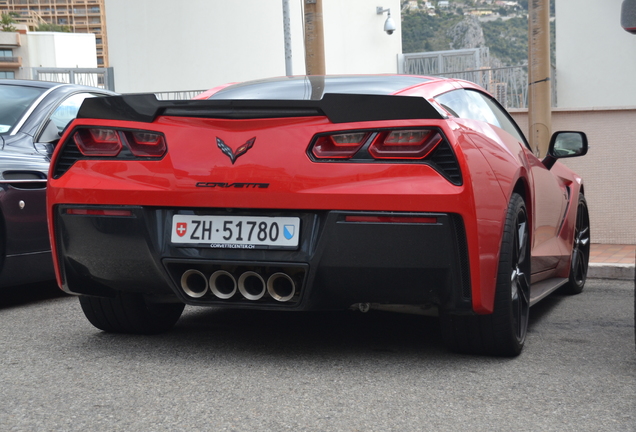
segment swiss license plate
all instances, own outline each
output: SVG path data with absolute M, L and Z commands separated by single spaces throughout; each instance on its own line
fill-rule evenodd
M 175 244 L 202 244 L 214 248 L 232 248 L 245 249 L 268 248 L 289 248 L 298 246 L 300 234 L 300 218 L 296 217 L 227 216 L 207 216 L 185 215 L 174 215 L 172 222 L 171 242 Z

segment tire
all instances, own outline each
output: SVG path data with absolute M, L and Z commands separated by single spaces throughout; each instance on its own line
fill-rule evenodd
M 516 357 L 521 351 L 525 342 L 528 324 L 530 285 L 530 255 L 529 224 L 524 200 L 520 195 L 513 193 L 507 211 L 501 245 L 493 313 L 488 315 L 464 315 L 442 314 L 441 319 L 442 336 L 447 346 L 453 351 L 474 354 Z
M 563 286 L 561 290 L 564 294 L 578 294 L 583 291 L 586 280 L 588 269 L 591 243 L 590 238 L 590 222 L 588 209 L 585 197 L 581 193 L 579 200 L 577 210 L 576 221 L 569 279 L 566 285 Z
M 181 303 L 151 303 L 140 293 L 127 293 L 119 292 L 116 297 L 111 298 L 84 296 L 79 296 L 79 302 L 86 317 L 92 325 L 105 332 L 139 334 L 155 334 L 168 331 L 174 326 L 180 317 L 185 305 Z

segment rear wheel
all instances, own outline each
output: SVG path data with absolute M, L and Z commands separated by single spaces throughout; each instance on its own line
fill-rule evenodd
M 448 347 L 455 351 L 466 353 L 507 356 L 516 356 L 522 351 L 528 327 L 530 282 L 530 260 L 529 223 L 523 198 L 514 192 L 509 203 L 502 239 L 495 296 L 494 310 L 492 314 L 486 315 L 465 316 L 448 314 L 443 314 L 441 324 L 444 339 Z
M 155 303 L 148 301 L 144 294 L 119 292 L 115 297 L 111 298 L 83 296 L 79 297 L 80 304 L 87 319 L 96 327 L 107 332 L 141 334 L 155 334 L 170 330 L 176 323 L 180 317 L 185 305 L 181 303 Z
M 577 210 L 576 221 L 569 279 L 567 284 L 563 286 L 562 291 L 567 294 L 578 294 L 583 291 L 587 276 L 591 244 L 590 237 L 590 225 L 589 214 L 585 197 L 581 193 L 579 200 Z

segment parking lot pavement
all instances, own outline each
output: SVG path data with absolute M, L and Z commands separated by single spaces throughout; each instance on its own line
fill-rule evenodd
M 634 280 L 635 275 L 636 249 L 636 245 L 593 244 L 592 243 L 590 254 L 590 263 L 588 273 L 588 277 L 593 278 L 627 280 Z

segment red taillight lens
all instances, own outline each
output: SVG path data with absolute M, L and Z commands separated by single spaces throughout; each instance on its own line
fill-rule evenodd
M 74 133 L 73 138 L 81 153 L 86 156 L 92 156 L 113 157 L 118 155 L 122 148 L 122 144 L 117 131 L 112 129 L 96 128 L 80 129 Z
M 379 134 L 369 148 L 369 152 L 374 159 L 421 159 L 425 157 L 442 141 L 442 137 L 440 133 L 434 130 L 419 129 L 421 130 L 396 130 Z
M 133 154 L 138 157 L 160 157 L 164 155 L 166 151 L 166 142 L 164 136 L 161 134 L 143 131 L 134 131 L 130 132 L 126 131 L 125 134 L 127 142 Z
M 357 132 L 353 133 L 347 133 L 319 136 L 312 149 L 313 156 L 319 159 L 331 158 L 351 158 L 361 148 L 369 134 L 365 132 Z

